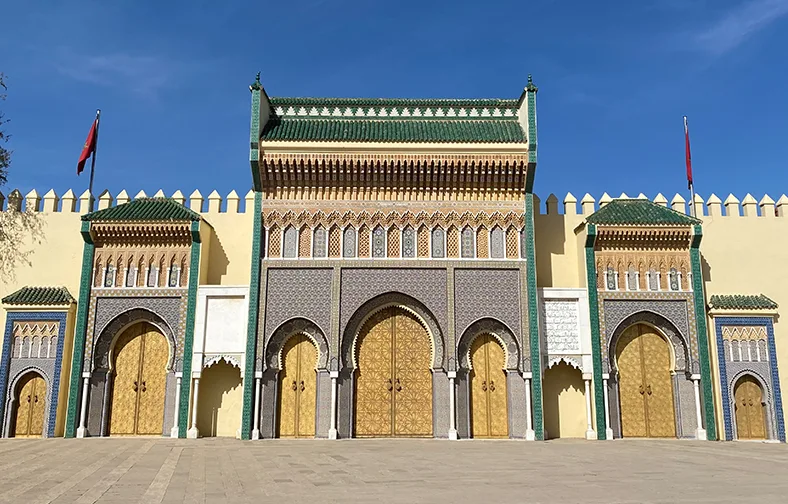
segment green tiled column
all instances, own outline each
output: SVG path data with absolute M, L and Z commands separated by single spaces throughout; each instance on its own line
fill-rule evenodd
M 593 367 L 594 371 L 594 389 L 597 439 L 606 440 L 606 426 L 604 395 L 604 384 L 602 374 L 601 341 L 596 271 L 594 247 L 596 236 L 596 226 L 592 224 L 587 224 L 587 237 L 585 247 L 585 252 L 587 283 L 591 333 Z
M 536 440 L 544 440 L 542 391 L 541 356 L 539 334 L 539 321 L 535 255 L 533 209 L 533 194 L 527 192 L 526 197 L 525 228 L 526 236 L 526 258 L 527 296 L 529 327 L 529 339 L 532 379 L 531 384 L 532 390 L 533 428 Z
M 247 324 L 247 339 L 245 361 L 241 439 L 250 439 L 250 430 L 252 426 L 253 399 L 255 384 L 255 363 L 259 307 L 260 283 L 262 216 L 262 193 L 255 191 L 252 252 L 249 294 L 249 306 Z
M 716 440 L 716 421 L 713 401 L 712 380 L 706 319 L 704 288 L 699 247 L 702 237 L 702 230 L 701 225 L 693 225 L 693 236 L 690 251 L 690 256 L 693 280 L 693 289 L 694 305 L 700 362 L 704 413 L 707 437 L 708 440 Z
M 197 297 L 197 292 L 199 281 L 199 269 L 201 242 L 199 221 L 192 221 L 191 226 L 191 233 L 192 239 L 187 299 L 187 308 L 184 341 L 183 360 L 180 399 L 178 418 L 179 422 L 178 434 L 180 438 L 185 438 L 187 434 L 189 415 L 190 391 L 193 354 L 193 343 Z
M 94 254 L 94 245 L 90 233 L 90 222 L 83 221 L 81 227 L 81 233 L 84 243 L 79 295 L 72 360 L 65 431 L 64 435 L 68 438 L 75 437 L 79 419 L 80 408 L 82 373 L 82 367 L 84 356 L 88 307 L 89 306 Z

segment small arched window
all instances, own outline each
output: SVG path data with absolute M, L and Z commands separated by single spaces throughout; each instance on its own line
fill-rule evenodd
M 416 253 L 415 234 L 414 230 L 411 226 L 407 226 L 402 233 L 402 257 L 407 258 L 414 258 Z
M 326 236 L 327 238 L 325 227 L 319 226 L 314 230 L 313 245 L 313 257 L 318 258 L 325 258 L 327 255 L 327 247 L 326 245 L 327 241 Z
M 462 231 L 461 238 L 461 258 L 475 258 L 474 243 L 474 231 L 470 226 L 466 226 Z
M 374 230 L 372 239 L 373 255 L 374 258 L 382 258 L 386 256 L 385 235 L 385 231 L 381 226 L 377 226 Z
M 352 258 L 356 256 L 356 229 L 352 226 L 348 226 L 345 230 L 343 236 L 343 257 L 348 258 Z
M 283 256 L 286 258 L 294 258 L 297 256 L 298 240 L 298 230 L 292 226 L 288 226 L 285 231 L 284 238 L 284 252 Z
M 491 233 L 490 256 L 493 258 L 504 258 L 506 253 L 505 244 L 505 234 L 502 228 L 496 226 L 492 229 Z
M 433 258 L 445 258 L 445 234 L 443 229 L 437 226 L 432 232 L 431 254 Z

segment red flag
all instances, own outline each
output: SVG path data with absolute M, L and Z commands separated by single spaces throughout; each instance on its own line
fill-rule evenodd
M 690 146 L 690 142 L 689 138 L 687 117 L 684 116 L 685 142 L 685 147 L 686 169 L 687 174 L 688 188 L 691 188 L 693 184 L 693 179 L 691 161 Z
M 98 117 L 94 121 L 92 125 L 82 151 L 77 166 L 77 174 L 79 175 L 84 169 L 85 163 L 90 156 L 95 153 L 97 137 Z

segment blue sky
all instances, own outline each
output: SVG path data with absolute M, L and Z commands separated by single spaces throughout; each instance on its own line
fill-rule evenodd
M 271 96 L 423 97 L 517 98 L 531 73 L 538 87 L 539 162 L 535 190 L 544 200 L 549 193 L 600 194 L 685 194 L 682 114 L 689 116 L 696 184 L 699 194 L 773 196 L 788 191 L 788 98 L 784 83 L 788 73 L 788 0 L 653 0 L 592 2 L 565 0 L 431 2 L 427 0 L 386 2 L 348 0 L 234 1 L 56 1 L 4 0 L 0 68 L 8 77 L 8 100 L 0 105 L 6 113 L 14 157 L 6 195 L 11 188 L 82 192 L 87 186 L 87 176 L 76 177 L 75 164 L 97 107 L 103 109 L 95 189 L 119 192 L 192 190 L 246 193 L 252 184 L 248 160 L 249 86 L 258 70 Z

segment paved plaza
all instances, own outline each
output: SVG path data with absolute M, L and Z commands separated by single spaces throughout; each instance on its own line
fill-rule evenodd
M 244 503 L 344 503 L 351 502 L 434 503 L 497 502 L 612 503 L 785 503 L 788 496 L 788 447 L 778 444 L 632 440 L 607 442 L 561 441 L 552 442 L 404 440 L 280 441 L 241 442 L 231 439 L 173 440 L 164 438 L 4 440 L 0 443 L 0 502 L 25 503 Z

